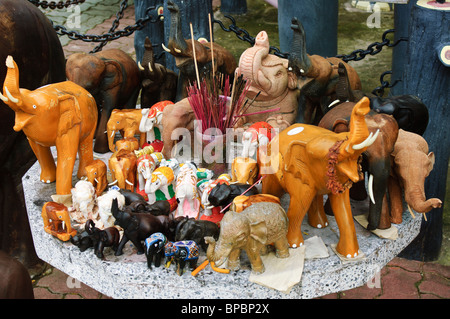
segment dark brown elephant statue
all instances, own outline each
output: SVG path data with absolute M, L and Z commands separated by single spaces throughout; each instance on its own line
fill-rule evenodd
M 105 153 L 109 152 L 108 142 L 106 132 L 107 123 L 113 109 L 120 109 L 124 108 L 129 109 L 135 108 L 137 99 L 140 91 L 140 75 L 138 66 L 134 60 L 127 54 L 121 50 L 117 49 L 111 49 L 92 54 L 82 53 L 76 53 L 69 56 L 66 63 L 66 75 L 69 80 L 74 82 L 86 89 L 94 96 L 99 110 L 99 119 L 95 137 L 95 142 L 94 151 L 100 153 Z
M 138 63 L 139 68 L 141 71 L 141 84 L 142 88 L 141 93 L 141 108 L 149 108 L 158 102 L 167 100 L 174 102 L 176 97 L 178 76 L 175 72 L 158 63 L 156 63 L 151 40 L 147 37 L 144 46 L 145 50 L 143 56 L 142 63 Z

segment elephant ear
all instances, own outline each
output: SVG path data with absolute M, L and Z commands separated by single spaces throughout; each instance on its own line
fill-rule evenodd
M 105 60 L 105 65 L 106 67 L 104 75 L 104 82 L 106 86 L 103 89 L 107 90 L 115 87 L 119 85 L 123 82 L 123 76 L 122 67 L 120 63 L 114 60 Z
M 59 120 L 58 129 L 58 135 L 60 136 L 64 135 L 76 125 L 79 125 L 81 122 L 81 116 L 79 104 L 77 99 L 73 96 L 69 95 L 64 95 L 66 96 L 59 97 L 60 116 Z M 55 102 L 53 100 L 50 103 L 50 105 Z
M 255 221 L 257 222 L 252 222 L 249 224 L 250 228 L 250 237 L 263 244 L 267 244 L 267 227 L 265 221 Z

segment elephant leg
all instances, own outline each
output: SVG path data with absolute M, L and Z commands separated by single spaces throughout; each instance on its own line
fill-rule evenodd
M 312 202 L 310 207 L 308 211 L 308 223 L 312 226 L 320 229 L 321 228 L 328 226 L 328 222 L 324 209 L 323 195 L 316 195 Z
M 56 186 L 56 193 L 61 195 L 62 194 L 71 194 L 72 184 L 72 176 L 77 153 L 79 145 L 80 132 L 78 124 L 66 133 L 56 139 L 56 146 L 58 159 L 57 160 L 57 164 L 56 171 L 57 175 Z
M 153 255 L 154 254 L 150 253 L 146 255 L 147 259 L 147 265 L 150 270 L 152 267 Z M 157 268 L 156 263 L 156 258 L 155 261 L 155 265 Z M 155 255 L 158 256 L 158 255 L 159 254 Z
M 189 262 L 189 266 L 191 270 L 194 270 L 196 268 L 197 264 L 197 259 L 191 259 Z
M 162 255 L 158 253 L 158 254 L 155 255 L 155 258 L 154 263 L 155 267 L 159 267 L 161 264 Z
M 249 249 L 246 250 L 247 254 L 248 257 L 252 267 L 252 272 L 258 274 L 263 273 L 265 270 L 264 265 L 261 258 L 260 252 L 262 247 L 258 244 L 256 247 Z
M 137 250 L 137 254 L 140 255 L 144 254 L 145 252 L 145 251 L 141 242 L 137 237 L 138 236 L 133 236 L 130 240 L 135 246 Z
M 114 109 L 117 101 L 116 96 L 111 93 L 106 92 L 102 94 L 103 100 L 101 113 L 97 129 L 95 135 L 95 142 L 94 151 L 98 153 L 106 153 L 110 151 L 109 148 L 107 136 L 106 132 L 107 130 L 107 123 L 109 119 L 113 109 Z
M 274 245 L 276 249 L 276 256 L 279 258 L 285 258 L 289 257 L 289 244 L 287 240 L 286 236 L 282 236 L 282 238 L 274 242 Z
M 336 247 L 337 251 L 344 256 L 350 258 L 357 257 L 359 249 L 356 234 L 350 203 L 349 191 L 347 188 L 343 193 L 339 194 L 329 194 L 330 202 L 332 208 L 334 213 L 335 217 L 339 230 L 340 236 L 339 241 Z
M 227 265 L 230 270 L 238 270 L 240 266 L 240 254 L 241 250 L 239 249 L 235 249 L 231 251 L 228 258 L 228 265 Z
M 184 272 L 184 270 L 186 262 L 185 260 L 179 260 L 176 262 L 177 268 L 177 274 L 181 276 Z
M 141 88 L 140 86 L 137 86 L 126 103 L 125 103 L 123 107 L 126 109 L 135 109 L 136 107 L 137 100 L 140 92 Z
M 56 168 L 55 161 L 52 155 L 49 147 L 45 147 L 40 145 L 35 142 L 28 139 L 30 145 L 38 161 L 41 168 L 40 181 L 48 183 L 56 181 Z
M 124 233 L 121 240 L 115 253 L 115 256 L 119 256 L 123 254 L 123 249 L 125 245 L 128 241 L 129 240 L 126 234 Z
M 82 177 L 87 175 L 86 166 L 92 164 L 94 160 L 93 157 L 93 139 L 95 131 L 95 129 L 93 129 L 89 136 L 80 142 L 78 153 L 79 157 L 79 165 L 77 173 L 77 177 L 80 179 Z M 102 185 L 97 185 L 97 189 L 98 188 Z
M 103 254 L 104 244 L 101 240 L 98 244 L 96 251 L 96 256 L 99 258 L 103 258 L 104 256 Z
M 267 175 L 263 175 L 265 176 L 262 182 L 262 189 L 261 193 L 264 194 L 268 194 L 279 197 L 279 198 L 283 196 L 284 191 L 280 184 L 279 184 L 278 180 L 275 175 L 276 174 L 269 174 Z
M 402 190 L 398 182 L 399 181 L 392 177 L 389 177 L 388 184 L 390 203 L 390 219 L 392 223 L 399 224 L 402 222 L 403 206 L 402 194 Z

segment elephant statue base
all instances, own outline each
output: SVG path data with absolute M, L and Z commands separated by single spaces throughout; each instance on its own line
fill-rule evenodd
M 48 233 L 57 238 L 63 241 L 69 241 L 73 237 L 77 235 L 77 231 L 71 227 L 70 216 L 67 208 L 65 205 L 54 202 L 46 202 L 43 207 L 41 215 L 43 219 L 44 223 L 44 230 Z

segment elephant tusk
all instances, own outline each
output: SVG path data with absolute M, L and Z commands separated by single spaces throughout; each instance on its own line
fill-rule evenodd
M 0 93 L 0 99 L 5 102 L 8 102 L 8 98 L 4 96 L 4 95 Z
M 164 44 L 163 42 L 162 45 L 161 43 L 162 47 L 166 52 L 171 53 L 171 50 L 167 48 Z
M 367 146 L 371 146 L 374 143 L 378 136 L 380 132 L 380 131 L 378 128 L 375 134 L 374 134 L 370 140 L 368 140 L 367 145 Z
M 153 67 L 152 69 L 151 64 L 149 61 L 148 65 L 149 71 L 152 72 L 153 72 Z
M 125 178 L 125 181 L 128 185 L 133 186 L 135 185 L 129 181 L 126 179 Z
M 62 227 L 64 231 L 65 228 L 65 221 L 62 221 Z
M 112 186 L 118 183 L 118 182 L 117 178 L 114 182 L 108 184 L 108 186 Z
M 110 137 L 113 138 L 115 133 L 115 131 L 113 130 Z
M 96 177 L 95 179 L 94 177 L 94 181 L 98 184 L 99 184 L 99 182 Z
M 183 52 L 181 50 L 174 47 L 175 52 L 179 53 Z
M 373 176 L 371 173 L 369 176 L 368 185 L 369 195 L 371 200 L 374 205 L 375 203 L 375 201 L 373 193 Z
M 138 66 L 140 70 L 144 71 L 145 70 L 142 66 L 139 60 L 138 62 Z
M 367 138 L 362 142 L 358 144 L 352 146 L 352 147 L 354 150 L 358 150 L 363 148 L 367 146 L 368 141 L 372 138 L 373 134 L 372 131 Z
M 8 97 L 10 101 L 14 103 L 18 103 L 19 101 L 20 100 L 12 96 L 7 87 L 5 86 L 4 88 L 6 96 Z
M 340 100 L 338 99 L 334 101 L 328 105 L 328 108 L 330 108 L 334 105 L 340 103 Z

